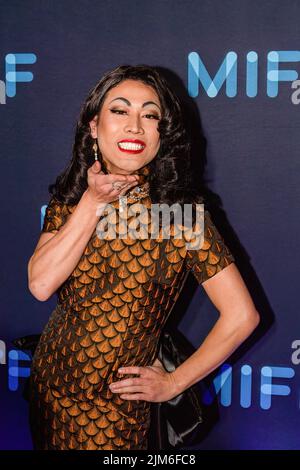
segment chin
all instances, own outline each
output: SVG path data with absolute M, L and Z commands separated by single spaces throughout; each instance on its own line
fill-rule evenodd
M 114 163 L 114 165 L 124 172 L 132 172 L 136 171 L 145 165 L 146 165 L 147 162 L 136 159 L 132 159 L 131 161 L 122 162 L 118 162 Z

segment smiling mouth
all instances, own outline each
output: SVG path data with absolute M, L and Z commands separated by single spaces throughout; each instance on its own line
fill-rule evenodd
M 145 147 L 146 146 L 139 143 L 133 142 L 118 142 L 118 144 L 117 144 L 120 151 L 124 152 L 131 153 L 135 154 L 140 153 L 144 150 Z

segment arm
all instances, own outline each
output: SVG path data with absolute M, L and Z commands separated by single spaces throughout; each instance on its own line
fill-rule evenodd
M 210 332 L 204 341 L 198 349 L 172 373 L 174 386 L 177 395 L 206 376 L 224 362 L 252 332 L 259 323 L 259 317 L 247 288 L 235 264 L 236 263 L 232 263 L 219 273 L 202 283 L 202 285 L 210 299 L 219 312 L 219 318 Z
M 99 217 L 105 206 L 105 203 L 98 206 L 90 196 L 87 189 L 83 194 L 76 208 L 67 221 L 56 233 L 42 233 L 36 248 L 28 263 L 28 279 L 30 292 L 39 300 L 44 301 L 48 299 L 67 278 L 75 268 L 97 224 Z M 97 207 L 99 208 L 98 212 L 99 216 L 96 215 Z
M 138 183 L 138 175 L 105 175 L 101 170 L 100 162 L 96 161 L 87 171 L 88 188 L 82 196 L 74 211 L 68 218 L 65 224 L 60 203 L 52 203 L 51 208 L 47 208 L 43 231 L 48 233 L 42 233 L 35 250 L 28 263 L 28 278 L 29 290 L 39 300 L 44 301 L 48 299 L 68 277 L 76 267 L 88 242 L 94 231 L 99 219 L 107 204 L 111 202 Z M 120 192 L 112 187 L 112 183 L 117 181 L 123 183 L 123 188 Z

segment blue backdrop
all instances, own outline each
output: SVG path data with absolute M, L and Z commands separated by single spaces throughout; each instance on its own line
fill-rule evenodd
M 296 0 L 235 0 L 170 0 L 146 2 L 135 0 L 24 1 L 20 0 L 0 0 L 0 10 L 1 216 L 1 240 L 0 403 L 1 410 L 0 449 L 31 449 L 26 402 L 22 397 L 24 378 L 28 373 L 29 358 L 16 351 L 11 340 L 19 336 L 40 332 L 55 304 L 55 296 L 47 302 L 39 302 L 30 293 L 27 286 L 27 264 L 39 237 L 43 206 L 49 201 L 48 186 L 63 169 L 71 155 L 76 120 L 87 93 L 105 72 L 122 64 L 147 64 L 161 66 L 187 101 L 187 124 L 191 132 L 196 171 L 205 170 L 205 180 L 211 192 L 213 217 L 233 252 L 262 318 L 261 327 L 218 373 L 209 378 L 211 393 L 203 387 L 203 402 L 208 414 L 214 415 L 214 425 L 195 449 L 299 449 L 299 401 L 300 325 L 298 307 L 299 283 L 299 222 L 300 186 L 298 81 L 300 66 L 300 2 Z M 194 345 L 198 346 L 215 321 L 217 313 L 202 288 L 190 277 L 176 312 L 180 329 Z

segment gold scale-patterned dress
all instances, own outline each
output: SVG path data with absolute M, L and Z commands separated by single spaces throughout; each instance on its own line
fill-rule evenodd
M 30 385 L 30 423 L 35 449 L 56 450 L 128 450 L 147 449 L 147 439 L 150 423 L 150 402 L 139 400 L 120 399 L 120 394 L 111 392 L 109 388 L 110 383 L 132 375 L 121 376 L 117 371 L 120 366 L 145 366 L 153 364 L 156 357 L 159 336 L 169 312 L 179 294 L 179 290 L 187 270 L 191 270 L 199 284 L 210 278 L 235 260 L 212 221 L 209 212 L 205 211 L 205 232 L 204 243 L 200 250 L 186 250 L 186 239 L 117 238 L 106 240 L 98 237 L 95 229 L 75 269 L 58 290 L 58 302 L 43 332 L 32 362 Z M 54 233 L 62 227 L 76 207 L 60 203 L 52 197 L 47 207 L 42 231 Z M 150 210 L 151 202 L 149 195 L 138 201 Z M 149 169 L 146 165 L 141 171 L 146 185 Z M 112 203 L 118 212 L 119 200 Z M 128 197 L 127 205 L 137 202 Z

